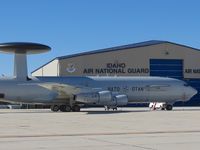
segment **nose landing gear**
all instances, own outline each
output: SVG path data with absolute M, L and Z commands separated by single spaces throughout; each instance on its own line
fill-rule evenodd
M 169 104 L 167 104 L 165 108 L 167 111 L 171 111 L 173 109 L 173 105 Z
M 155 103 L 150 103 L 149 106 L 150 110 L 164 110 L 171 111 L 173 109 L 173 105 L 169 103 L 167 103 L 161 102 L 163 103 L 157 102 L 153 102 Z

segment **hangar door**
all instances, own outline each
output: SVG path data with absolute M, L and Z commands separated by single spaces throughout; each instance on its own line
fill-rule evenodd
M 183 76 L 183 60 L 179 59 L 150 59 L 150 76 L 154 76 L 169 77 L 180 79 L 181 79 L 185 78 Z

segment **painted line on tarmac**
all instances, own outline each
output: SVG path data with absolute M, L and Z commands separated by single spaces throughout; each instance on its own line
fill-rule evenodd
M 30 138 L 39 137 L 37 138 L 42 137 L 71 137 L 75 136 L 73 137 L 80 136 L 101 136 L 118 135 L 134 135 L 151 134 L 149 135 L 154 134 L 176 134 L 174 133 L 178 134 L 191 133 L 200 133 L 200 130 L 181 130 L 177 131 L 155 131 L 139 132 L 110 132 L 94 133 L 80 133 L 64 134 L 38 134 L 22 135 L 0 135 L 0 139 L 7 138 Z

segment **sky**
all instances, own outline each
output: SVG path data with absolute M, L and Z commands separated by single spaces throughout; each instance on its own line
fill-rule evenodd
M 169 41 L 189 46 L 200 49 L 200 0 L 0 0 L 0 43 L 9 42 L 34 42 L 49 45 L 52 49 L 49 53 L 33 55 L 28 56 L 28 62 L 29 74 L 34 70 L 53 59 L 56 57 L 105 48 L 146 41 L 151 40 L 162 40 Z M 0 76 L 3 75 L 9 76 L 13 75 L 13 55 L 9 55 L 0 53 Z

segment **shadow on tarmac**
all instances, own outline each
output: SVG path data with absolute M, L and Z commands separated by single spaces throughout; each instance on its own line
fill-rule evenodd
M 25 109 L 27 110 L 21 109 L 14 109 L 13 111 L 11 108 L 9 112 L 9 109 L 0 109 L 0 114 L 18 114 L 16 113 L 23 114 L 30 114 L 34 113 L 32 114 L 37 113 L 54 113 L 50 111 L 52 110 L 47 109 L 43 110 L 45 109 L 41 110 L 37 110 L 39 109 L 32 111 L 34 110 Z
M 124 113 L 139 112 L 149 112 L 149 110 L 119 110 L 115 111 L 111 110 L 110 111 L 100 110 L 82 110 L 79 112 L 53 112 L 49 109 L 45 109 L 45 110 L 43 109 L 39 110 L 41 109 L 33 110 L 27 110 L 29 109 L 23 110 L 19 109 L 11 110 L 7 109 L 9 110 L 2 110 L 4 109 L 0 110 L 0 115 L 3 114 L 44 114 L 55 113 L 53 114 L 60 113 L 84 113 L 89 115 L 96 114 L 115 114 Z
M 53 112 L 49 109 L 9 109 L 0 109 L 0 115 L 3 114 L 18 114 L 16 113 L 23 114 L 39 114 L 58 113 L 84 113 L 89 115 L 96 114 L 112 114 L 129 113 L 134 112 L 138 113 L 143 112 L 155 112 L 145 108 L 143 109 L 137 109 L 131 108 L 131 110 L 119 110 L 115 111 L 111 110 L 110 111 L 106 111 L 102 109 L 103 110 L 96 110 L 84 109 L 79 112 Z M 157 112 L 167 112 L 180 111 L 178 112 L 185 111 L 200 111 L 200 107 L 175 107 L 172 111 L 168 111 L 154 110 Z
M 101 110 L 103 111 L 80 111 L 82 112 L 86 112 L 88 114 L 114 114 L 125 113 L 138 112 L 149 112 L 149 110 L 126 110 L 112 111 L 105 111 Z
M 172 110 L 175 111 L 200 111 L 200 107 L 177 107 L 179 108 L 174 107 L 176 108 Z

